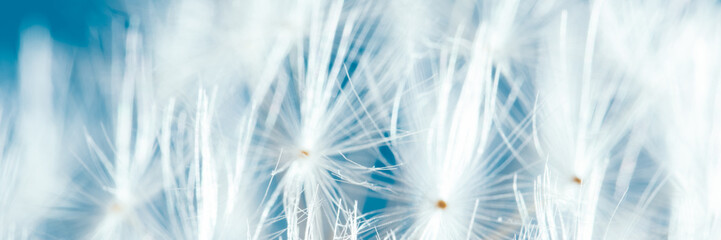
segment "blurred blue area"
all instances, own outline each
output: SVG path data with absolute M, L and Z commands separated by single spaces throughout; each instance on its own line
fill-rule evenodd
M 90 27 L 106 26 L 108 22 L 108 14 L 112 9 L 117 7 L 112 1 L 98 0 L 33 0 L 11 1 L 4 0 L 0 6 L 0 41 L 3 50 L 17 51 L 19 31 L 27 21 L 39 21 L 44 22 L 50 30 L 53 37 L 56 41 L 78 46 L 83 46 L 87 45 L 88 31 Z
M 89 44 L 89 33 L 91 28 L 105 28 L 109 26 L 111 13 L 120 11 L 121 6 L 116 0 L 1 0 L 0 5 L 0 85 L 16 78 L 16 66 L 20 34 L 23 29 L 31 25 L 43 25 L 48 28 L 54 41 L 70 46 L 85 47 Z

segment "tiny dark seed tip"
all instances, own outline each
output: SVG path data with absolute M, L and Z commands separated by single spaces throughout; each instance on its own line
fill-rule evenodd
M 582 181 L 579 177 L 575 176 L 574 175 L 573 180 L 575 183 L 580 185 L 581 183 L 582 185 Z
M 441 209 L 445 209 L 447 207 L 447 203 L 446 202 L 442 200 L 438 200 L 436 204 L 437 207 Z

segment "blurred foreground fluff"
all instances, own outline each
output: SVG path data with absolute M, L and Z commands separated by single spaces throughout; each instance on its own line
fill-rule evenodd
M 639 0 L 554 1 L 550 0 L 396 0 L 392 1 L 314 0 L 176 0 L 168 1 L 127 1 L 110 14 L 111 24 L 91 31 L 86 49 L 59 44 L 42 24 L 22 27 L 15 75 L 4 73 L 0 93 L 0 239 L 721 239 L 721 3 L 717 1 Z

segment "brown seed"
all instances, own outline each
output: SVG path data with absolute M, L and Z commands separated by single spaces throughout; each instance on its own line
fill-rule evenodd
M 442 200 L 438 200 L 436 204 L 437 207 L 441 209 L 445 209 L 447 207 L 447 203 L 446 202 Z
M 300 152 L 302 156 L 307 157 L 309 156 L 309 152 L 305 150 L 301 150 Z
M 573 180 L 575 183 L 580 185 L 581 183 L 582 185 L 582 181 L 579 177 L 575 176 L 574 175 Z

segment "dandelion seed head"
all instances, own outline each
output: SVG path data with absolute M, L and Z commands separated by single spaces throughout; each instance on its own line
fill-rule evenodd
M 428 1 L 276 0 L 266 1 L 182 0 L 159 4 L 127 2 L 127 12 L 111 12 L 111 24 L 101 24 L 88 37 L 89 51 L 69 49 L 55 42 L 48 29 L 21 29 L 16 70 L 0 74 L 0 121 L 0 140 L 0 239 L 420 239 L 609 239 L 710 238 L 721 235 L 721 193 L 716 186 L 721 185 L 721 152 L 713 148 L 721 143 L 721 111 L 719 57 L 721 42 L 721 5 L 713 1 L 647 1 L 632 3 L 622 0 L 579 1 Z M 173 102 L 161 116 L 159 109 L 168 98 Z M 18 74 L 17 81 L 3 79 Z

